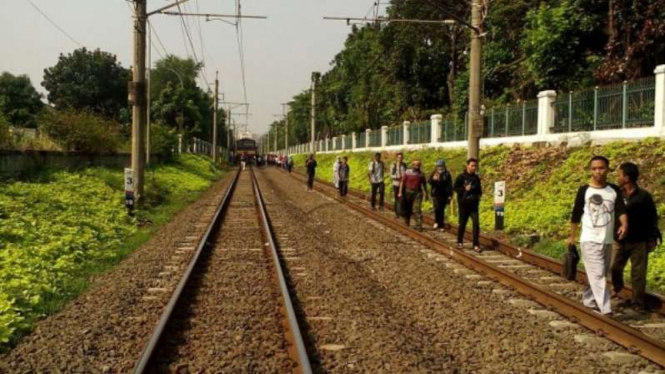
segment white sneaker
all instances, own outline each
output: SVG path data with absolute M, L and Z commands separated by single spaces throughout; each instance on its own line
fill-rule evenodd
M 433 229 L 437 229 L 438 227 L 438 223 L 436 223 L 433 225 Z

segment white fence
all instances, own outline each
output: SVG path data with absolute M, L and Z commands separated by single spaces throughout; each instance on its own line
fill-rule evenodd
M 485 111 L 481 146 L 493 146 L 501 144 L 566 143 L 573 145 L 593 141 L 601 142 L 614 140 L 639 139 L 650 137 L 665 137 L 665 65 L 660 65 L 654 70 L 655 75 L 638 81 L 573 93 L 558 93 L 554 91 L 541 91 L 537 99 L 499 108 L 493 108 Z M 414 123 L 405 122 L 400 126 L 384 127 L 376 130 L 368 129 L 360 133 L 353 133 L 314 141 L 314 148 L 317 153 L 410 150 L 428 148 L 466 148 L 467 120 L 452 121 L 444 119 L 442 115 L 433 115 L 429 121 Z M 310 142 L 290 147 L 286 150 L 268 150 L 268 153 L 295 154 L 310 153 Z

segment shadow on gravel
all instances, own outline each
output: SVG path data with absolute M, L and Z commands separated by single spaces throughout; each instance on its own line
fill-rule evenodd
M 202 251 L 196 267 L 193 272 L 184 289 L 181 297 L 175 306 L 172 317 L 166 326 L 163 334 L 148 366 L 147 373 L 171 373 L 174 372 L 168 366 L 181 355 L 178 348 L 186 344 L 185 333 L 190 330 L 193 313 L 194 301 L 200 293 L 201 286 L 204 276 L 207 272 L 214 249 L 214 244 L 217 240 L 220 234 L 219 229 L 223 223 L 223 219 L 215 225 L 211 238 Z

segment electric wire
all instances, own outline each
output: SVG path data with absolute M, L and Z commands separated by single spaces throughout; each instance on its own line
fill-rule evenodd
M 36 10 L 50 23 L 69 39 L 74 43 L 83 48 L 83 44 L 76 40 L 53 20 L 43 11 L 31 0 L 25 0 Z

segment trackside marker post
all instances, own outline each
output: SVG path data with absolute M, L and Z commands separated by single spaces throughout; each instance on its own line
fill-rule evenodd
M 124 173 L 125 198 L 125 204 L 131 215 L 134 208 L 134 171 L 130 168 L 125 168 Z
M 494 191 L 494 200 L 495 222 L 495 230 L 500 231 L 504 229 L 504 217 L 505 213 L 504 209 L 506 190 L 506 186 L 505 181 L 495 182 Z

